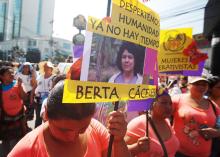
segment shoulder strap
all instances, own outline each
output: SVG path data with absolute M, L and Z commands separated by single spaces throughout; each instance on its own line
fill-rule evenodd
M 170 118 L 170 125 L 173 126 L 174 119 L 174 115 L 172 114 Z M 182 96 L 182 95 L 183 94 L 179 95 L 178 104 L 180 103 L 180 100 Z
M 3 119 L 4 115 L 3 103 L 2 92 L 2 85 L 0 82 L 0 121 Z
M 2 109 L 3 102 L 2 97 L 2 84 L 0 82 L 0 109 Z
M 164 152 L 164 157 L 168 157 L 168 154 L 165 146 L 163 141 L 158 132 L 153 121 L 152 121 L 151 117 L 149 117 L 149 121 L 152 127 L 152 128 L 154 131 L 161 145 Z
M 214 112 L 216 117 L 218 116 L 215 105 L 212 101 L 213 100 L 208 99 L 208 100 L 210 103 Z

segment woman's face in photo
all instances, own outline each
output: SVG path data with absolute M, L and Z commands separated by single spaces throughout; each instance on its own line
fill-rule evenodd
M 124 53 L 123 51 L 121 60 L 122 64 L 122 68 L 124 72 L 131 72 L 132 71 L 133 73 L 135 64 L 134 56 L 131 52 L 130 54 L 128 50 L 124 50 Z

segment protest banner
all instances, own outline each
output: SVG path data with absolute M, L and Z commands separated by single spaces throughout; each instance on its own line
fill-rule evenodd
M 183 71 L 187 70 L 188 71 L 197 71 L 198 69 L 198 65 L 196 64 L 192 64 L 190 61 L 190 57 L 184 55 L 183 52 L 191 43 L 192 41 L 192 29 L 190 28 L 178 28 L 180 29 L 163 30 L 161 31 L 160 46 L 158 54 L 158 68 L 159 72 L 168 72 Z
M 101 82 L 88 82 L 82 81 L 70 80 L 66 79 L 65 82 L 63 99 L 63 103 L 85 103 L 106 102 L 112 102 L 122 100 L 141 100 L 151 98 L 155 98 L 156 91 L 155 86 L 149 85 L 142 85 L 122 84 L 107 83 Z
M 154 49 L 158 49 L 159 47 L 160 19 L 158 14 L 149 8 L 145 6 L 137 1 L 131 2 L 133 1 L 127 0 L 114 0 L 112 4 L 112 11 L 111 22 L 105 22 L 107 21 L 97 19 L 93 17 L 89 17 L 88 21 L 87 28 L 88 31 L 107 36 L 122 40 L 128 41 L 147 47 Z
M 111 21 L 101 20 L 93 17 L 89 17 L 87 25 L 87 29 L 85 37 L 80 81 L 95 81 L 95 84 L 99 82 L 106 82 L 117 83 L 121 85 L 125 84 L 142 84 L 143 78 L 143 68 L 149 66 L 147 65 L 151 62 L 145 63 L 145 57 L 146 53 L 145 48 L 147 47 L 156 52 L 159 46 L 159 30 L 160 32 L 159 16 L 153 11 L 137 1 L 133 2 L 128 0 L 124 1 L 117 0 L 113 1 L 112 8 L 112 14 Z M 131 72 L 133 73 L 131 79 L 124 78 L 124 72 L 128 66 L 127 64 L 123 69 L 122 62 L 120 64 L 119 61 L 122 60 L 122 54 L 126 49 L 121 52 L 120 51 L 125 44 L 129 45 L 127 47 L 128 54 L 134 57 L 133 60 L 135 60 L 133 63 Z M 111 98 L 111 100 L 98 100 L 95 102 L 102 102 L 97 104 L 97 111 L 105 109 L 108 113 L 112 107 L 111 103 L 107 104 L 103 102 L 110 102 L 122 100 L 123 99 L 115 99 Z M 140 109 L 145 110 L 149 109 L 151 103 L 147 103 L 147 108 L 146 103 L 137 99 L 135 105 L 143 105 L 145 103 L 145 106 Z M 138 9 L 136 13 L 127 9 L 126 5 L 130 5 L 134 6 Z M 131 51 L 129 47 L 135 47 L 135 51 Z M 100 113 L 101 117 L 105 114 L 104 112 Z M 152 85 L 155 91 L 156 86 Z M 64 93 L 66 92 L 67 88 L 65 88 Z M 150 97 L 147 98 L 142 100 L 150 99 Z M 119 105 L 119 108 L 123 107 Z M 127 89 L 123 87 L 122 89 Z M 124 108 L 129 108 L 129 104 L 128 107 Z M 74 91 L 70 91 L 70 93 Z

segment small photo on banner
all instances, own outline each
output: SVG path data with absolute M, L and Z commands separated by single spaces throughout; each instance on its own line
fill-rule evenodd
M 160 45 L 158 55 L 158 71 L 161 73 L 170 73 L 168 72 L 176 73 L 174 72 L 179 73 L 179 71 L 194 71 L 198 70 L 198 65 L 191 62 L 190 61 L 190 57 L 184 54 L 184 50 L 192 43 L 192 28 L 176 28 L 178 29 L 162 30 L 161 29 L 160 41 Z

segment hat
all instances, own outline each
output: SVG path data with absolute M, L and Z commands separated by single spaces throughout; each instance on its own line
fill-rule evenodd
M 23 65 L 26 65 L 30 66 L 32 64 L 29 62 L 24 62 Z
M 188 79 L 188 83 L 192 84 L 197 82 L 200 81 L 206 81 L 208 84 L 208 80 L 206 78 L 199 76 L 189 76 Z
M 53 64 L 49 61 L 48 61 L 44 64 L 51 68 L 54 68 Z

